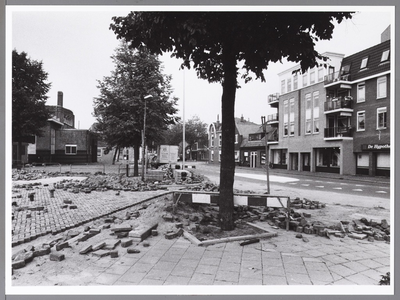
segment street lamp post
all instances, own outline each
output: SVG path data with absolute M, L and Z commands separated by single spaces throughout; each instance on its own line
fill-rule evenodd
M 265 164 L 267 179 L 267 194 L 270 194 L 270 190 L 269 171 L 269 155 L 268 138 L 267 134 L 266 125 L 265 116 L 262 116 L 261 119 L 264 134 L 265 138 Z
M 153 98 L 153 96 L 152 95 L 148 95 L 144 97 L 145 102 L 144 111 L 144 120 L 142 134 L 142 164 L 141 177 L 142 181 L 144 181 L 145 167 L 145 138 L 146 120 L 146 113 L 147 103 L 147 99 Z

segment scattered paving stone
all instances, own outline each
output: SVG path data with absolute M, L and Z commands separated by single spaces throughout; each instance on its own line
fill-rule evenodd
M 110 257 L 113 258 L 117 258 L 118 256 L 118 251 L 116 250 L 112 250 L 114 251 L 110 251 Z
M 26 263 L 25 265 L 25 260 L 19 260 L 17 261 L 13 261 L 12 266 L 13 269 L 17 269 L 25 267 Z
M 151 244 L 147 242 L 143 242 L 143 247 L 149 247 L 150 245 Z
M 140 253 L 140 250 L 133 248 L 127 248 L 127 253 L 131 253 L 130 254 L 132 253 L 135 254 Z
M 106 245 L 106 242 L 102 241 L 104 242 L 101 242 L 92 247 L 92 250 L 95 251 L 96 251 L 102 248 Z
M 296 238 L 300 238 L 299 239 L 303 238 L 303 235 L 299 233 L 300 234 L 296 234 Z
M 110 253 L 110 251 L 106 250 L 97 250 L 99 251 L 92 252 L 93 257 L 94 256 L 101 257 L 108 256 Z
M 87 245 L 89 246 L 86 246 L 79 251 L 80 254 L 86 254 L 90 252 L 91 250 L 92 252 L 92 245 Z
M 50 256 L 50 260 L 53 261 L 61 261 L 65 259 L 65 255 L 64 254 L 56 253 L 51 253 Z
M 128 239 L 130 240 L 121 241 L 121 247 L 125 248 L 131 246 L 133 244 L 133 240 L 132 239 Z

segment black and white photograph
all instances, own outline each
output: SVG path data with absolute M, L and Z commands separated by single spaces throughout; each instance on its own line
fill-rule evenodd
M 13 295 L 101 294 L 144 295 L 306 295 L 394 295 L 394 114 L 395 6 L 148 6 L 12 5 L 6 7 L 6 129 L 5 266 L 6 293 Z

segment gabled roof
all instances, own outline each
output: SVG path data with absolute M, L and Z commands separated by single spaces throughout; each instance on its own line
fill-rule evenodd
M 374 46 L 344 58 L 342 62 L 342 68 L 347 65 L 351 66 L 349 70 L 350 76 L 350 81 L 355 81 L 355 80 L 378 74 L 390 70 L 390 59 L 386 62 L 381 62 L 381 58 L 384 51 L 390 50 L 390 40 L 386 41 Z M 361 70 L 361 63 L 364 58 L 368 58 L 367 67 Z
M 243 136 L 243 138 L 247 138 L 249 134 L 256 132 L 259 129 L 260 125 L 249 121 L 247 121 L 242 118 L 235 118 L 235 122 L 237 130 L 238 130 L 239 134 Z

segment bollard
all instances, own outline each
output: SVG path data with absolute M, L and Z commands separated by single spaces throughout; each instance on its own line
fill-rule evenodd
M 49 189 L 50 194 L 50 198 L 54 198 L 54 191 L 56 190 L 52 189 Z

